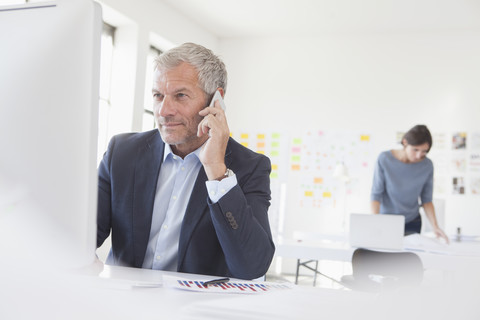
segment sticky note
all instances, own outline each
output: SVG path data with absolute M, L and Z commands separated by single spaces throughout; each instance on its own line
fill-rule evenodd
M 323 178 L 319 177 L 315 177 L 314 179 L 314 183 L 317 184 L 322 184 L 323 182 Z

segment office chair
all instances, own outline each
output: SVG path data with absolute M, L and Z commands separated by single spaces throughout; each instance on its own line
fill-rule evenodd
M 384 252 L 376 251 L 360 248 L 354 251 L 352 258 L 352 275 L 347 275 L 342 277 L 341 282 L 348 288 L 361 291 L 376 292 L 391 291 L 419 286 L 423 279 L 423 265 L 418 255 L 412 252 Z

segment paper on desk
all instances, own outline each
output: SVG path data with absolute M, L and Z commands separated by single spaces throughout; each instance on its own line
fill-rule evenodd
M 404 240 L 404 247 L 406 250 L 419 251 L 430 253 L 450 255 L 467 256 L 480 256 L 480 243 L 467 243 L 469 242 L 462 243 L 450 242 L 450 244 L 447 244 L 436 239 L 420 235 L 421 234 L 413 234 L 405 237 Z
M 288 283 L 254 282 L 256 281 L 232 281 L 206 286 L 202 284 L 212 279 L 197 279 L 195 280 L 166 275 L 163 275 L 163 285 L 167 288 L 173 288 L 191 291 L 204 292 L 229 293 L 249 294 L 262 293 L 274 290 L 280 290 L 291 289 L 295 287 L 295 285 Z

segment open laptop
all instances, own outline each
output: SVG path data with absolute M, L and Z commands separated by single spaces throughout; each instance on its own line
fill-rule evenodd
M 403 250 L 403 245 L 405 218 L 403 215 L 384 214 L 356 214 L 352 213 L 350 217 L 349 242 L 352 247 L 357 247 L 377 249 L 396 250 Z

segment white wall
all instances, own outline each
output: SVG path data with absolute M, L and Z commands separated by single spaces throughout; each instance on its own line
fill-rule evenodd
M 333 34 L 311 37 L 247 38 L 222 40 L 220 49 L 229 70 L 229 85 L 226 100 L 229 123 L 231 131 L 243 130 L 272 129 L 290 133 L 307 129 L 346 130 L 365 130 L 372 133 L 376 153 L 391 147 L 397 131 L 404 131 L 416 124 L 424 123 L 434 132 L 479 131 L 480 107 L 480 31 L 395 34 Z M 460 196 L 446 195 L 446 229 L 451 233 L 460 225 L 464 233 L 480 233 L 480 197 L 469 195 Z M 319 211 L 311 209 L 299 210 L 297 206 L 296 177 L 291 174 L 287 180 L 289 190 L 286 209 L 286 234 L 295 230 L 318 230 L 329 231 L 328 224 Z M 350 211 L 369 211 L 369 190 L 371 183 L 370 177 L 364 184 L 363 201 L 357 202 L 355 207 L 349 207 Z

